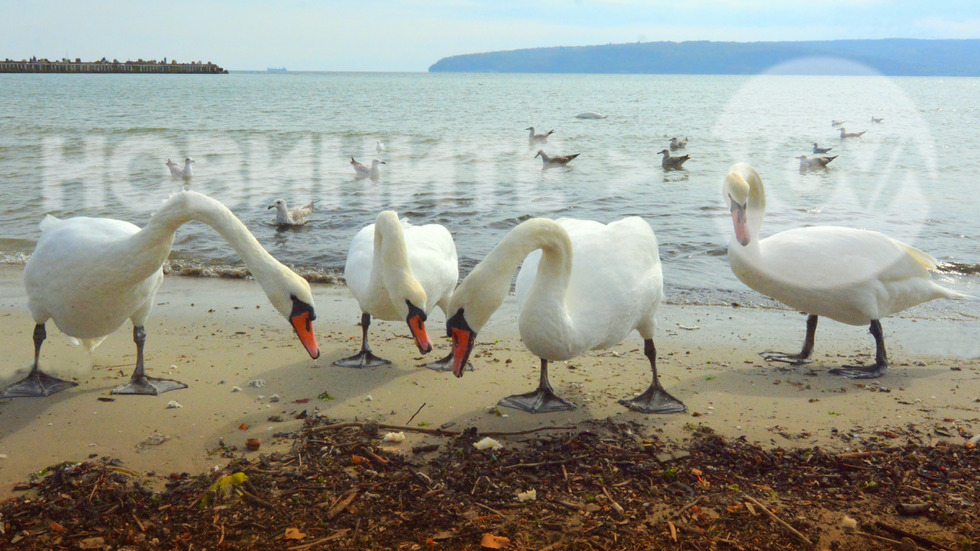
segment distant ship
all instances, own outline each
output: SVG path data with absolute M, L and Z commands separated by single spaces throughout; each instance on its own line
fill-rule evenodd
M 284 67 L 270 67 L 266 69 L 266 71 L 272 73 L 284 73 L 288 70 Z

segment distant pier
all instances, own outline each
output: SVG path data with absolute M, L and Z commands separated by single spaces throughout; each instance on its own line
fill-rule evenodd
M 227 74 L 228 71 L 217 65 L 210 62 L 201 62 L 179 63 L 175 61 L 138 60 L 121 62 L 117 60 L 108 61 L 104 58 L 98 61 L 90 62 L 84 62 L 79 59 L 74 60 L 64 59 L 57 61 L 42 59 L 32 58 L 28 60 L 15 61 L 8 59 L 0 62 L 0 73 L 93 73 L 150 74 Z

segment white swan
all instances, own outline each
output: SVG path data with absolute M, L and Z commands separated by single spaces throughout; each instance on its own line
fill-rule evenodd
M 399 220 L 397 212 L 385 211 L 378 215 L 376 222 L 361 229 L 353 238 L 346 262 L 344 274 L 348 287 L 361 308 L 362 345 L 359 354 L 333 362 L 338 366 L 359 368 L 390 364 L 390 362 L 373 354 L 368 344 L 368 331 L 372 317 L 390 321 L 405 320 L 420 351 L 424 354 L 431 351 L 432 346 L 425 328 L 428 313 L 437 305 L 447 313 L 448 301 L 458 280 L 458 258 L 453 238 L 446 228 L 437 224 L 414 226 Z M 449 356 L 441 361 L 445 365 L 429 364 L 434 369 L 449 370 Z
M 798 363 L 807 361 L 812 352 L 818 316 L 824 316 L 851 325 L 869 325 L 876 342 L 876 360 L 873 366 L 847 366 L 830 372 L 850 378 L 876 378 L 883 374 L 888 366 L 880 319 L 926 301 L 941 298 L 963 298 L 967 296 L 941 287 L 930 279 L 929 271 L 936 268 L 936 260 L 928 254 L 877 232 L 832 226 L 817 226 L 787 230 L 761 240 L 759 234 L 765 212 L 765 194 L 760 175 L 748 164 L 738 163 L 731 168 L 723 185 L 723 194 L 732 214 L 735 234 L 729 245 L 728 259 L 735 276 L 751 288 L 808 315 L 806 337 L 800 354 L 764 353 L 765 359 Z
M 195 162 L 191 157 L 186 157 L 183 169 L 180 168 L 168 158 L 166 165 L 169 169 L 172 176 L 182 178 L 191 178 L 193 175 L 193 171 L 191 164 Z
M 513 272 L 524 261 L 516 284 L 519 307 L 519 329 L 524 345 L 541 360 L 539 387 L 531 393 L 506 397 L 499 404 L 533 413 L 573 409 L 574 405 L 556 396 L 548 380 L 548 361 L 567 360 L 590 350 L 610 347 L 620 342 L 635 329 L 640 333 L 652 372 L 652 384 L 643 394 L 619 403 L 645 413 L 672 413 L 686 411 L 686 406 L 663 389 L 658 379 L 653 338 L 656 311 L 663 297 L 662 274 L 657 241 L 651 227 L 639 217 L 630 217 L 605 225 L 597 222 L 569 219 L 531 219 L 515 227 L 462 282 L 451 298 L 447 331 L 453 342 L 454 374 L 459 377 L 473 347 L 476 335 L 507 296 Z
M 299 207 L 288 208 L 286 201 L 280 198 L 275 200 L 267 209 L 276 208 L 276 213 L 275 224 L 278 226 L 284 226 L 303 225 L 307 223 L 310 216 L 314 209 L 314 202 L 312 201 L 307 205 Z
M 376 179 L 380 176 L 379 164 L 386 164 L 386 163 L 377 159 L 374 159 L 370 168 L 351 157 L 350 163 L 355 170 L 355 177 L 359 179 L 369 177 L 372 179 Z
M 228 241 L 244 261 L 276 309 L 287 318 L 310 355 L 316 359 L 320 353 L 310 324 L 315 317 L 313 298 L 309 284 L 266 252 L 244 225 L 220 202 L 195 192 L 186 191 L 174 195 L 155 213 L 143 229 L 127 222 L 105 218 L 78 217 L 62 220 L 49 216 L 41 222 L 42 235 L 25 269 L 24 279 L 31 312 L 36 325 L 34 332 L 35 356 L 31 371 L 26 378 L 8 387 L 1 397 L 45 396 L 77 384 L 46 375 L 40 371 L 38 361 L 41 344 L 46 337 L 45 324 L 50 318 L 65 334 L 82 340 L 90 349 L 129 319 L 133 322 L 137 353 L 135 370 L 129 383 L 112 390 L 118 394 L 154 394 L 187 387 L 178 381 L 146 377 L 143 365 L 144 325 L 163 280 L 163 264 L 169 255 L 176 230 L 185 223 L 195 219 L 210 226 Z

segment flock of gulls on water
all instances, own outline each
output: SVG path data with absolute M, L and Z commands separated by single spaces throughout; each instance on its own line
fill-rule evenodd
M 499 404 L 533 413 L 567 410 L 576 406 L 558 396 L 549 382 L 548 362 L 569 360 L 590 350 L 611 347 L 638 331 L 652 378 L 646 390 L 619 403 L 637 412 L 661 414 L 684 412 L 688 408 L 660 384 L 654 340 L 655 314 L 664 297 L 662 271 L 657 239 L 648 221 L 634 215 L 606 224 L 590 220 L 533 218 L 514 226 L 460 284 L 456 246 L 450 230 L 440 224 L 413 225 L 386 210 L 353 236 L 344 271 L 346 284 L 361 308 L 362 345 L 357 353 L 333 362 L 347 368 L 369 368 L 391 363 L 373 352 L 367 339 L 372 319 L 404 321 L 418 350 L 425 355 L 434 349 L 424 322 L 437 305 L 446 316 L 446 330 L 453 344 L 445 356 L 425 367 L 463 377 L 478 335 L 509 293 L 515 271 L 521 342 L 540 359 L 540 380 L 534 391 L 505 397 Z M 317 318 L 310 284 L 270 255 L 236 216 L 219 201 L 186 189 L 170 197 L 143 228 L 116 219 L 79 217 L 62 220 L 47 215 L 41 223 L 42 234 L 25 268 L 24 282 L 33 319 L 34 360 L 29 375 L 4 389 L 2 398 L 47 396 L 78 384 L 43 373 L 39 360 L 47 321 L 52 320 L 63 333 L 80 340 L 90 351 L 128 320 L 132 322 L 137 362 L 130 380 L 111 393 L 153 395 L 187 387 L 178 381 L 147 376 L 144 367 L 145 323 L 163 279 L 163 268 L 179 226 L 195 219 L 215 229 L 241 257 L 277 311 L 288 322 L 308 354 L 315 359 L 321 354 L 311 324 Z M 874 364 L 837 367 L 829 372 L 849 378 L 864 379 L 884 376 L 888 363 L 880 320 L 922 302 L 940 298 L 975 298 L 944 288 L 929 279 L 938 262 L 931 255 L 875 231 L 829 226 L 801 227 L 761 237 L 766 197 L 761 176 L 749 164 L 737 163 L 726 173 L 721 194 L 731 213 L 733 233 L 728 250 L 730 269 L 748 287 L 808 315 L 803 347 L 799 353 L 763 352 L 766 360 L 802 364 L 811 358 L 819 315 L 851 325 L 867 325 L 876 343 Z M 314 203 L 290 209 L 281 198 L 268 207 L 277 209 L 277 223 L 302 224 L 310 218 Z M 529 126 L 531 146 L 545 143 L 550 132 L 538 135 Z M 187 178 L 193 160 L 187 157 L 184 170 L 173 175 Z M 668 147 L 682 150 L 688 141 L 675 138 Z M 560 161 L 538 150 L 545 163 Z
M 838 155 L 818 157 L 811 158 L 804 154 L 797 157 L 800 161 L 799 172 L 804 173 L 827 169 L 827 165 L 832 161 L 838 157 Z M 847 132 L 843 125 L 845 121 L 832 120 L 832 127 L 839 127 L 840 139 L 859 138 L 864 135 L 867 131 L 855 132 Z M 824 148 L 813 142 L 812 153 L 816 155 L 824 155 L 834 148 L 830 147 Z M 871 123 L 882 123 L 884 119 L 873 116 L 871 116 Z

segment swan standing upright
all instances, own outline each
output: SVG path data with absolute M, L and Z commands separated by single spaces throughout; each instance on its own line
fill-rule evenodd
M 414 226 L 399 220 L 397 212 L 385 211 L 378 215 L 376 222 L 361 229 L 353 238 L 346 262 L 344 274 L 348 287 L 361 308 L 362 346 L 358 354 L 333 362 L 337 366 L 359 368 L 386 365 L 389 361 L 374 355 L 368 343 L 368 332 L 372 316 L 387 321 L 405 320 L 421 353 L 427 354 L 432 347 L 424 325 L 428 314 L 437 304 L 444 312 L 448 312 L 448 301 L 458 280 L 458 260 L 453 238 L 446 228 L 437 224 Z M 440 361 L 426 367 L 445 371 L 450 368 L 451 354 Z
M 620 400 L 621 404 L 644 413 L 674 413 L 686 411 L 684 404 L 666 392 L 659 382 L 653 338 L 656 311 L 663 298 L 663 281 L 657 241 L 649 224 L 637 217 L 630 217 L 605 225 L 597 222 L 569 219 L 531 219 L 515 227 L 460 284 L 450 300 L 451 317 L 447 322 L 447 331 L 453 342 L 454 375 L 461 378 L 465 363 L 473 349 L 475 337 L 508 294 L 513 273 L 523 261 L 516 285 L 519 307 L 519 329 L 522 340 L 529 350 L 540 358 L 539 387 L 533 392 L 504 398 L 499 404 L 533 413 L 566 410 L 576 407 L 555 394 L 548 380 L 548 362 L 571 359 L 589 350 L 610 347 L 620 342 L 635 329 L 640 333 L 652 373 L 652 382 L 647 390 L 635 398 Z
M 80 339 L 90 350 L 129 319 L 133 322 L 136 347 L 136 366 L 130 382 L 113 390 L 117 394 L 156 394 L 187 387 L 178 381 L 146 377 L 143 362 L 143 349 L 146 337 L 144 325 L 163 280 L 163 264 L 170 252 L 176 231 L 184 223 L 195 220 L 208 224 L 225 238 L 242 258 L 278 312 L 287 318 L 311 357 L 317 358 L 320 352 L 310 323 L 316 318 L 310 284 L 267 253 L 242 223 L 220 202 L 195 192 L 186 191 L 174 195 L 155 213 L 143 229 L 127 222 L 105 218 L 78 217 L 62 220 L 49 216 L 41 222 L 42 236 L 25 268 L 24 279 L 31 313 L 36 324 L 34 332 L 35 357 L 29 376 L 6 388 L 1 397 L 46 396 L 77 384 L 43 374 L 38 363 L 41 345 L 46 337 L 45 324 L 50 319 L 67 335 Z
M 749 164 L 739 163 L 730 168 L 723 185 L 723 195 L 731 211 L 735 234 L 729 245 L 728 259 L 735 276 L 751 288 L 808 315 L 804 346 L 799 354 L 764 352 L 765 359 L 804 364 L 812 353 L 818 316 L 824 316 L 851 325 L 868 325 L 876 343 L 875 363 L 870 366 L 847 366 L 831 370 L 835 374 L 851 378 L 878 378 L 886 372 L 887 360 L 880 319 L 926 301 L 941 298 L 962 298 L 966 296 L 942 287 L 930 279 L 929 272 L 936 268 L 937 261 L 928 254 L 878 232 L 833 226 L 816 226 L 787 230 L 761 240 L 759 234 L 765 212 L 765 193 L 760 175 Z

